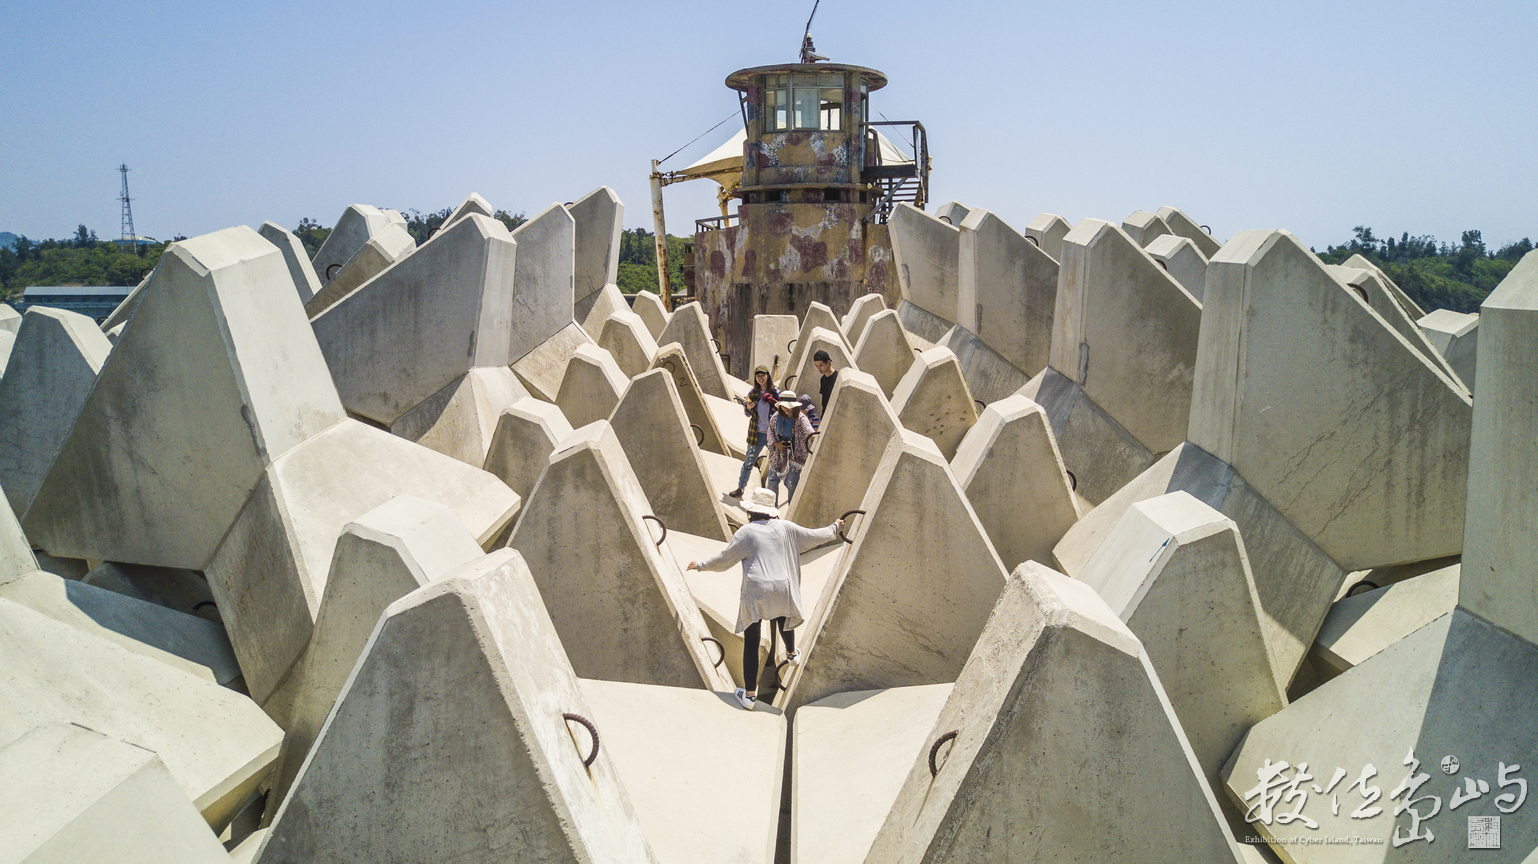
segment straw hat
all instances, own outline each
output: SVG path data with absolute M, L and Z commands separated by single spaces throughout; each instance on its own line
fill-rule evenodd
M 782 405 L 793 406 L 800 406 L 799 397 L 795 393 L 788 391 L 781 391 L 777 402 Z
M 776 517 L 780 516 L 777 506 L 777 497 L 774 491 L 761 487 L 752 489 L 742 500 L 741 507 L 748 512 Z

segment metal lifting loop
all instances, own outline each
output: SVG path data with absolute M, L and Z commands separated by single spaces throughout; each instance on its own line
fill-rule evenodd
M 1198 226 L 1209 235 L 1212 235 L 1212 230 L 1210 226 L 1204 225 Z
M 928 766 L 933 778 L 938 776 L 938 767 L 936 763 L 936 758 L 940 747 L 945 743 L 954 739 L 958 736 L 958 731 L 954 730 L 942 735 L 935 741 L 930 750 L 928 756 Z
M 810 456 L 814 454 L 813 446 L 814 440 L 821 432 L 814 431 L 807 439 L 807 451 Z
M 583 761 L 584 768 L 588 768 L 597 758 L 600 746 L 599 734 L 594 724 L 589 720 L 581 715 L 569 712 L 561 714 L 564 720 L 577 722 L 586 728 L 592 738 L 592 749 L 589 755 Z
M 1351 597 L 1358 593 L 1358 589 L 1366 586 L 1367 591 L 1375 590 L 1381 587 L 1377 583 L 1364 579 L 1356 583 L 1346 592 L 1345 597 Z
M 789 352 L 793 351 L 793 347 L 796 343 L 799 340 L 794 338 L 787 343 L 786 350 Z
M 986 410 L 987 406 L 988 405 L 980 400 L 974 399 L 974 403 L 979 407 L 979 412 Z
M 852 515 L 865 515 L 867 511 L 861 510 L 852 510 L 846 512 L 839 517 L 840 520 L 845 520 Z M 847 544 L 851 544 L 854 542 L 843 534 L 842 529 L 838 529 L 837 533 L 840 539 Z
M 703 428 L 700 425 L 691 423 L 689 426 L 695 433 L 697 446 L 702 446 L 705 437 Z
M 1029 242 L 1036 246 L 1040 249 L 1040 243 L 1038 239 L 1033 236 L 1027 235 L 1025 239 Z
M 781 670 L 791 662 L 787 658 L 774 666 L 774 678 L 776 691 L 785 689 L 781 675 Z
M 655 521 L 662 529 L 662 535 L 654 544 L 659 548 L 665 542 L 668 531 L 667 527 L 664 522 L 660 518 L 653 515 L 643 515 L 641 519 Z
M 343 266 L 341 263 L 333 263 L 326 268 L 325 273 L 325 278 L 329 281 L 333 279 L 335 270 Z
M 705 636 L 701 637 L 701 642 L 714 643 L 720 651 L 720 656 L 713 664 L 713 668 L 719 668 L 724 661 L 726 654 L 724 644 L 719 640 L 710 636 Z
M 792 381 L 797 379 L 799 375 L 793 374 L 782 380 L 783 388 L 789 388 Z
M 1077 479 L 1075 474 L 1071 471 L 1064 470 L 1070 484 L 1070 489 L 1076 492 L 1077 484 Z

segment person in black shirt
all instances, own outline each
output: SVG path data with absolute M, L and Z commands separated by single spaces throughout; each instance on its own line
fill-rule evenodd
M 815 367 L 821 375 L 820 392 L 822 403 L 822 412 L 826 413 L 829 400 L 837 380 L 838 372 L 832 365 L 830 356 L 826 350 L 818 350 L 813 357 Z

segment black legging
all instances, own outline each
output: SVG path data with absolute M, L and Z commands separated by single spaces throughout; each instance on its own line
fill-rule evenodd
M 749 692 L 756 692 L 759 669 L 758 652 L 761 642 L 761 621 L 755 621 L 744 630 L 743 665 L 744 689 Z M 785 629 L 786 618 L 783 616 L 772 619 L 771 642 L 768 662 L 773 663 L 777 645 L 776 633 L 783 635 L 787 653 L 794 652 L 794 629 Z

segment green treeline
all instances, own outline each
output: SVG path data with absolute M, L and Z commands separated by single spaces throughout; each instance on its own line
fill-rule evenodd
M 1460 312 L 1477 312 L 1481 303 L 1523 256 L 1534 248 L 1533 242 L 1526 238 L 1506 245 L 1497 250 L 1487 250 L 1479 230 L 1463 231 L 1459 245 L 1439 243 L 1431 236 L 1412 237 L 1406 232 L 1399 238 L 1378 239 L 1370 227 L 1357 226 L 1351 241 L 1343 245 L 1329 247 L 1319 257 L 1328 264 L 1340 264 L 1355 254 L 1361 254 L 1380 268 L 1413 300 L 1426 311 L 1442 308 Z

